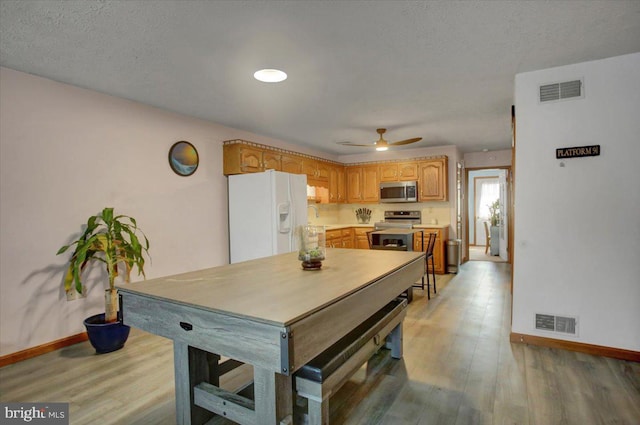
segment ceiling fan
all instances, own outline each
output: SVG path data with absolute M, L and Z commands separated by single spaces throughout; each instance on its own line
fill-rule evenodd
M 389 142 L 384 139 L 383 135 L 387 130 L 383 128 L 378 128 L 376 131 L 380 136 L 379 140 L 373 145 L 369 144 L 357 144 L 349 142 L 338 142 L 339 144 L 347 146 L 371 147 L 374 146 L 377 151 L 386 151 L 389 147 L 396 146 L 405 145 L 417 142 L 423 139 L 421 137 L 408 139 L 395 142 Z

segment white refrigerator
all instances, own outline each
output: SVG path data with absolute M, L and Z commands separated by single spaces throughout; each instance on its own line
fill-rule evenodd
M 306 194 L 307 180 L 306 176 L 269 170 L 261 173 L 234 175 L 228 176 L 230 263 L 234 263 L 289 252 L 296 251 L 299 245 L 297 227 L 307 224 L 307 201 Z

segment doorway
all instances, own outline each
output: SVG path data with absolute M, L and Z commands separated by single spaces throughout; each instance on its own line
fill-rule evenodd
M 492 168 L 481 168 L 467 169 L 465 183 L 468 194 L 466 208 L 465 232 L 467 239 L 466 250 L 466 259 L 473 261 L 511 262 L 509 243 L 510 224 L 508 219 L 511 213 L 508 209 L 510 202 L 509 197 L 511 180 L 510 175 L 510 167 L 496 167 Z

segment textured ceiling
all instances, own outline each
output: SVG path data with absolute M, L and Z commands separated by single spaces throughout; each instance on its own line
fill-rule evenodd
M 422 136 L 424 140 L 408 148 L 457 144 L 463 152 L 510 147 L 510 107 L 513 102 L 514 74 L 640 51 L 640 1 L 482 1 L 468 2 L 446 1 L 122 1 L 0 1 L 0 65 L 132 100 L 334 154 L 364 153 L 363 148 L 341 146 L 335 142 L 374 143 L 378 126 L 389 128 L 385 138 L 390 141 Z M 290 77 L 281 84 L 263 84 L 252 79 L 254 70 L 273 67 L 284 70 Z

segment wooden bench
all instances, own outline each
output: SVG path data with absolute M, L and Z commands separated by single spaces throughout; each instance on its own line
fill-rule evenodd
M 295 386 L 297 395 L 307 399 L 309 425 L 324 425 L 329 423 L 329 398 L 335 392 L 366 362 L 386 343 L 387 347 L 391 349 L 391 356 L 395 359 L 402 359 L 402 323 L 406 314 L 407 299 L 398 298 L 387 305 L 329 348 L 298 370 L 295 374 Z

